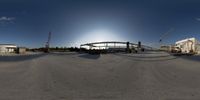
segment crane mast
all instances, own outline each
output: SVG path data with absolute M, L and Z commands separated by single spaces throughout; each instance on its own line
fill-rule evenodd
M 48 39 L 46 43 L 44 52 L 47 53 L 49 53 L 50 42 L 51 38 L 51 32 L 49 32 L 48 37 Z

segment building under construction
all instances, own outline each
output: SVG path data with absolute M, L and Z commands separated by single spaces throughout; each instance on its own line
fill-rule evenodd
M 98 42 L 83 44 L 79 47 L 82 49 L 84 48 L 87 51 L 96 51 L 109 53 L 120 52 L 126 52 L 128 53 L 141 51 L 148 50 L 152 50 L 152 47 L 147 46 L 143 45 L 141 45 L 141 42 L 138 42 L 138 44 L 127 42 L 126 42 L 110 41 L 108 42 Z

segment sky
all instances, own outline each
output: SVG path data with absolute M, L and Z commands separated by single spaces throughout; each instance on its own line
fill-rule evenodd
M 129 41 L 135 43 L 140 41 L 144 44 L 151 46 L 157 46 L 160 38 L 163 37 L 162 42 L 164 44 L 174 44 L 175 41 L 186 38 L 194 37 L 200 40 L 200 0 L 0 0 L 0 44 L 15 44 L 19 46 L 23 46 L 31 48 L 38 47 L 43 47 L 48 38 L 48 33 L 51 32 L 52 34 L 50 45 L 53 46 L 61 46 L 63 47 L 78 46 L 85 43 L 105 41 Z M 169 30 L 173 30 L 167 34 L 166 34 Z

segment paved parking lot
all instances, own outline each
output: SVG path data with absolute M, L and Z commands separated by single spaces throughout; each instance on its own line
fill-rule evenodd
M 176 57 L 163 52 L 147 52 L 142 54 L 115 54 L 95 55 L 71 53 L 55 53 L 13 57 L 0 57 L 0 100 L 200 100 L 200 61 L 199 56 L 186 56 Z

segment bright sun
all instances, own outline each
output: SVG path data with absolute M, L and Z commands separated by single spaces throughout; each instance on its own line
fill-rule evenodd
M 84 35 L 81 40 L 88 42 L 95 42 L 110 41 L 119 41 L 120 39 L 120 37 L 116 36 L 118 35 L 113 32 L 108 30 L 93 30 L 95 31 L 91 31 Z

